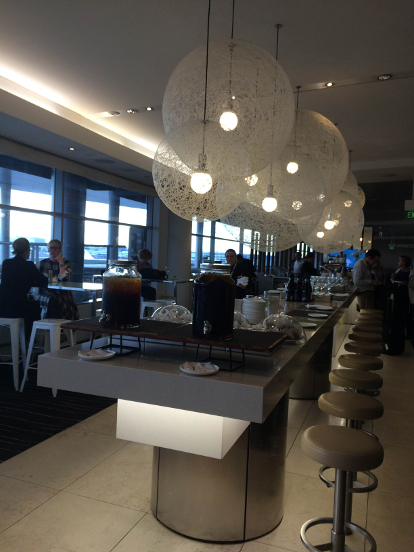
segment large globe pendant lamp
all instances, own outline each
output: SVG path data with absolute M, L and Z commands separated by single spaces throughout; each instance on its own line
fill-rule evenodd
M 288 143 L 293 146 L 292 157 L 286 164 L 286 171 L 291 172 L 292 168 L 300 170 L 300 164 L 295 157 L 296 153 L 304 155 L 313 161 L 319 169 L 324 179 L 324 201 L 331 201 L 341 190 L 348 172 L 348 153 L 345 141 L 336 126 L 323 116 L 313 111 L 297 109 L 292 135 L 293 139 Z
M 153 175 L 154 185 L 158 195 L 165 205 L 174 213 L 187 220 L 216 220 L 232 212 L 241 202 L 245 197 L 247 185 L 243 178 L 238 179 L 230 177 L 226 179 L 209 171 L 199 170 L 195 171 L 185 165 L 176 154 L 168 142 L 164 141 L 159 146 L 155 155 L 153 165 Z
M 356 199 L 346 192 L 342 191 L 329 204 L 325 206 L 321 215 L 316 214 L 305 221 L 298 222 L 297 227 L 302 240 L 316 251 L 326 253 L 333 251 L 342 251 L 350 247 L 359 240 L 363 227 L 364 220 L 363 213 Z
M 239 240 L 239 228 L 244 228 L 243 236 L 240 240 L 243 244 L 264 252 L 275 252 L 284 250 L 294 246 L 301 241 L 297 228 L 295 224 L 282 218 L 275 212 L 267 212 L 260 206 L 244 201 L 230 214 L 225 217 L 221 218 L 221 222 L 229 226 L 226 228 Z
M 231 39 L 213 41 L 208 44 L 208 77 L 205 115 L 204 120 L 212 121 L 211 139 L 216 141 L 216 150 L 222 153 L 216 157 L 208 155 L 211 170 L 221 172 L 222 158 L 226 156 L 226 147 L 221 141 L 233 140 L 235 144 L 243 145 L 246 151 L 244 157 L 246 161 L 238 164 L 230 162 L 232 174 L 247 177 L 263 169 L 282 151 L 290 136 L 294 117 L 294 106 L 292 89 L 288 78 L 276 59 L 268 52 L 256 45 L 242 40 Z M 206 47 L 205 44 L 187 55 L 178 65 L 170 77 L 163 100 L 163 121 L 167 137 L 177 154 L 187 166 L 194 167 L 199 154 L 195 145 L 189 144 L 185 131 L 176 131 L 183 125 L 191 129 L 190 123 L 198 123 L 202 117 L 205 97 L 205 73 Z
M 361 208 L 364 207 L 365 203 L 365 194 L 361 187 L 359 185 L 358 187 L 358 202 Z

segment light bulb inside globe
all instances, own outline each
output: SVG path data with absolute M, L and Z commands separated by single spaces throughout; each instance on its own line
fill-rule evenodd
M 276 210 L 277 206 L 277 200 L 273 197 L 265 197 L 262 203 L 262 205 L 263 209 L 267 212 L 272 212 Z
M 293 209 L 298 210 L 300 210 L 301 209 L 303 205 L 301 201 L 293 201 L 292 205 Z
M 237 126 L 238 122 L 238 118 L 236 114 L 234 112 L 230 111 L 225 111 L 221 116 L 219 121 L 222 128 L 226 131 L 230 131 L 234 130 Z
M 256 174 L 253 174 L 253 175 L 246 177 L 245 180 L 249 186 L 253 186 L 257 184 L 258 180 L 258 178 Z
M 325 200 L 325 196 L 324 194 L 320 194 L 317 198 L 320 202 L 323 202 Z
M 287 172 L 291 174 L 295 174 L 298 170 L 299 166 L 296 162 L 289 162 L 287 166 Z
M 352 200 L 348 200 L 344 202 L 344 206 L 349 208 L 350 207 L 352 206 Z
M 316 233 L 318 234 L 316 234 L 318 238 L 323 238 L 324 236 L 324 232 L 320 231 L 318 232 Z
M 324 224 L 325 229 L 329 230 L 333 229 L 335 225 L 334 221 L 330 220 L 327 220 Z
M 212 179 L 210 175 L 206 172 L 199 170 L 192 175 L 190 184 L 192 189 L 195 193 L 201 194 L 205 194 L 211 189 L 212 185 Z

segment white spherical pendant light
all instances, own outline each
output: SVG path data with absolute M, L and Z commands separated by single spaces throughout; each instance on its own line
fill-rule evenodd
M 346 192 L 353 197 L 353 198 L 358 199 L 358 186 L 357 181 L 352 171 L 348 170 L 348 173 L 343 185 L 341 189 L 342 191 Z
M 153 177 L 155 189 L 163 203 L 174 213 L 187 220 L 216 220 L 232 212 L 244 199 L 248 186 L 243 178 L 236 179 L 232 178 L 225 179 L 220 176 L 208 171 L 208 166 L 201 171 L 192 170 L 181 161 L 168 142 L 164 141 L 158 147 L 153 164 Z
M 361 208 L 364 207 L 365 203 L 365 194 L 361 187 L 358 186 L 358 202 Z
M 297 110 L 291 137 L 288 145 L 293 147 L 292 158 L 287 162 L 296 162 L 299 166 L 297 171 L 301 171 L 301 163 L 295 157 L 295 151 L 300 152 L 314 162 L 320 171 L 324 180 L 324 193 L 326 202 L 332 200 L 341 190 L 348 172 L 348 150 L 344 139 L 335 125 L 325 117 L 313 111 L 305 110 Z
M 227 228 L 235 237 L 244 244 L 257 250 L 268 252 L 275 252 L 284 250 L 294 246 L 301 241 L 296 225 L 282 218 L 275 212 L 266 212 L 262 207 L 243 201 L 233 212 L 225 217 L 221 218 L 221 222 L 229 226 Z M 238 228 L 244 228 L 243 237 L 239 239 Z
M 364 219 L 362 211 L 356 199 L 346 192 L 341 191 L 332 202 L 325 206 L 321 215 L 315 215 L 306 220 L 298 223 L 298 230 L 301 237 L 304 242 L 318 252 L 328 253 L 331 251 L 342 251 L 356 244 L 363 228 Z
M 236 175 L 248 176 L 259 171 L 265 167 L 282 151 L 290 136 L 294 117 L 294 105 L 292 88 L 284 71 L 273 55 L 254 44 L 240 40 L 215 40 L 208 45 L 208 72 L 206 89 L 206 46 L 201 46 L 186 56 L 176 67 L 169 80 L 163 100 L 163 121 L 167 137 L 179 157 L 190 166 L 187 157 L 187 144 L 183 143 L 184 136 L 172 138 L 171 134 L 176 128 L 191 122 L 206 120 L 215 123 L 219 126 L 221 133 L 243 144 L 247 150 L 247 155 L 250 172 L 246 172 L 245 162 L 241 164 Z M 204 102 L 206 96 L 206 108 L 204 117 Z M 217 169 L 212 158 L 212 168 Z M 220 139 L 217 133 L 216 140 Z

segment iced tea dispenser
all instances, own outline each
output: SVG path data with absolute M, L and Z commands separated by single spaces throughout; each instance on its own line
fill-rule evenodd
M 131 328 L 139 326 L 140 320 L 141 296 L 141 288 L 142 278 L 137 269 L 135 261 L 128 261 L 118 260 L 112 262 L 103 275 L 102 315 L 100 319 L 103 326 L 124 329 Z

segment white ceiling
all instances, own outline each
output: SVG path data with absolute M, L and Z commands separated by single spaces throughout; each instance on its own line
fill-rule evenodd
M 163 137 L 161 106 L 165 87 L 174 68 L 183 57 L 205 41 L 208 0 L 35 0 L 0 0 L 0 76 L 7 78 L 80 115 L 110 129 L 128 140 L 122 145 L 150 157 Z M 279 59 L 294 87 L 300 85 L 305 89 L 300 98 L 300 107 L 317 111 L 338 125 L 352 153 L 352 166 L 359 182 L 412 179 L 414 174 L 414 1 L 404 0 L 236 0 L 234 37 L 254 42 L 273 53 L 275 49 L 275 24 L 281 22 Z M 212 0 L 211 19 L 211 40 L 230 36 L 232 0 Z M 22 127 L 12 125 L 16 115 L 0 104 L 0 110 L 14 116 L 0 120 L 0 135 L 36 146 L 36 133 L 27 138 Z M 68 150 L 70 135 L 62 137 L 60 155 L 88 163 L 88 157 L 82 150 L 82 142 L 72 155 Z M 120 117 L 97 118 L 92 115 L 112 110 L 121 111 Z M 391 73 L 395 77 L 385 83 L 374 78 L 381 73 Z M 127 108 L 139 108 L 141 112 L 132 116 L 124 113 Z M 42 148 L 49 149 L 44 132 L 39 138 Z M 101 167 L 111 173 L 122 168 L 108 165 Z M 149 167 L 136 156 L 134 163 L 144 169 Z M 143 174 L 130 172 L 130 179 L 140 180 Z M 331 80 L 336 84 L 330 90 L 322 85 Z M 141 111 L 145 106 L 154 106 L 153 112 Z M 85 138 L 84 148 L 95 147 Z M 103 157 L 111 152 L 101 150 Z M 122 161 L 131 163 L 127 155 Z M 82 127 L 82 118 L 75 122 Z

